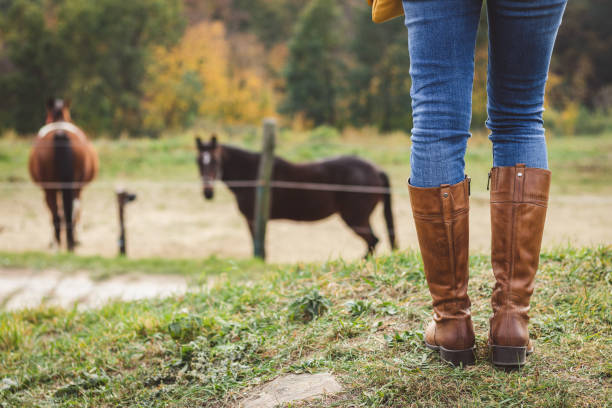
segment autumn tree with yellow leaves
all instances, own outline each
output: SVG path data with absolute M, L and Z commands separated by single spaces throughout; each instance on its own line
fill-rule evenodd
M 182 39 L 175 47 L 169 48 L 160 47 L 154 50 L 153 63 L 148 67 L 143 105 L 145 112 L 144 125 L 151 131 L 188 126 L 198 117 L 221 121 L 225 123 L 258 123 L 262 117 L 275 112 L 273 92 L 269 81 L 253 67 L 233 63 L 231 56 L 231 44 L 226 37 L 225 27 L 222 22 L 203 21 L 187 29 Z

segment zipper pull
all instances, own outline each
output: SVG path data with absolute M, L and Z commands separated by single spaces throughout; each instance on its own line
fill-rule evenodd
M 489 191 L 490 185 L 491 176 L 491 172 L 489 172 L 488 175 L 487 187 L 487 191 Z

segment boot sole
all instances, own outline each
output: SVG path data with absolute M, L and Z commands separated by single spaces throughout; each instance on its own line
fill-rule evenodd
M 473 347 L 468 349 L 460 350 L 451 350 L 447 349 L 442 346 L 437 346 L 429 344 L 425 342 L 426 347 L 432 350 L 439 352 L 440 358 L 444 361 L 449 363 L 454 366 L 464 366 L 475 365 L 475 348 Z
M 490 345 L 491 355 L 491 360 L 494 365 L 497 366 L 510 369 L 515 368 L 519 368 L 526 364 L 526 357 L 534 350 L 528 350 L 527 347 L 499 346 L 495 345 Z

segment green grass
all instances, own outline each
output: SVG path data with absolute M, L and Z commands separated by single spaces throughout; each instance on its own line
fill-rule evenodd
M 532 306 L 531 335 L 536 343 L 536 352 L 521 372 L 506 373 L 492 368 L 487 361 L 486 339 L 492 281 L 488 256 L 472 256 L 470 292 L 477 335 L 478 365 L 462 371 L 443 364 L 422 345 L 422 328 L 430 313 L 430 300 L 418 256 L 414 253 L 400 253 L 356 263 L 335 262 L 281 266 L 243 263 L 238 270 L 221 270 L 227 277 L 209 291 L 161 300 L 110 304 L 98 310 L 85 311 L 39 308 L 0 314 L 0 406 L 138 406 L 142 407 L 173 406 L 233 407 L 251 388 L 284 373 L 332 371 L 345 388 L 343 394 L 290 406 L 373 407 L 439 406 L 568 407 L 610 407 L 612 368 L 612 246 L 580 249 L 566 248 L 543 254 Z M 179 261 L 133 261 L 136 268 L 177 271 L 209 270 L 211 274 L 232 262 L 212 259 L 187 265 Z M 115 270 L 128 269 L 128 260 L 73 259 L 65 256 L 57 262 L 68 270 L 86 267 Z M 1 255 L 8 266 L 44 265 L 52 260 L 36 255 Z M 234 273 L 249 275 L 249 279 L 236 279 Z
M 115 258 L 110 258 L 99 256 L 81 256 L 64 252 L 55 254 L 39 252 L 23 252 L 15 253 L 0 251 L 0 268 L 26 268 L 36 270 L 55 269 L 67 274 L 84 271 L 89 273 L 94 279 L 103 279 L 118 275 L 129 273 L 179 275 L 191 278 L 214 275 L 227 274 L 240 278 L 264 270 L 266 266 L 263 262 L 255 259 L 229 260 L 222 259 L 212 256 L 205 259 L 174 259 L 156 258 L 134 259 L 121 257 Z
M 100 157 L 100 180 L 108 182 L 152 180 L 197 182 L 193 133 L 158 139 L 95 140 L 95 144 Z M 290 160 L 305 161 L 342 154 L 355 154 L 373 161 L 390 173 L 395 186 L 401 188 L 409 173 L 410 141 L 405 133 L 381 135 L 373 131 L 346 131 L 342 136 L 330 128 L 320 128 L 310 132 L 280 131 L 277 144 L 277 153 Z M 597 136 L 553 137 L 549 140 L 550 166 L 554 174 L 553 192 L 567 194 L 591 193 L 600 194 L 612 194 L 612 187 L 609 176 L 612 172 L 612 134 Z M 11 137 L 0 139 L 0 182 L 28 181 L 27 160 L 30 144 L 29 140 Z M 473 191 L 485 191 L 487 176 L 492 162 L 491 147 L 484 134 L 477 134 L 470 140 L 466 161 L 468 174 L 473 178 Z M 232 135 L 221 133 L 222 141 L 256 150 L 260 149 L 260 136 L 257 129 L 243 129 Z M 204 137 L 209 132 L 200 132 Z

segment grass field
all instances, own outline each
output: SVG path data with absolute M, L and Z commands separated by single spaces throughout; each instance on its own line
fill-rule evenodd
M 209 131 L 194 132 L 158 139 L 128 139 L 116 140 L 100 139 L 95 141 L 101 164 L 99 180 L 106 182 L 137 181 L 196 182 L 198 178 L 195 163 L 195 149 L 193 136 L 197 133 L 207 138 Z M 294 161 L 307 161 L 342 154 L 355 154 L 374 162 L 390 173 L 394 185 L 403 186 L 409 173 L 410 140 L 405 133 L 381 135 L 373 131 L 346 131 L 341 135 L 332 129 L 323 127 L 310 132 L 280 131 L 277 143 L 277 154 Z M 568 194 L 588 193 L 612 194 L 610 179 L 612 172 L 612 135 L 594 136 L 554 137 L 549 138 L 550 166 L 556 180 L 563 180 L 552 185 L 553 193 Z M 0 138 L 0 182 L 18 182 L 29 181 L 26 164 L 31 141 L 12 137 Z M 470 139 L 466 162 L 466 172 L 472 177 L 474 191 L 484 191 L 492 161 L 490 143 L 483 134 L 477 133 Z M 252 150 L 260 150 L 260 134 L 256 128 L 231 135 L 220 133 L 222 142 L 242 146 Z
M 113 303 L 93 312 L 41 307 L 14 312 L 0 312 L 0 406 L 183 407 L 189 406 L 234 407 L 251 389 L 283 373 L 331 371 L 345 387 L 343 393 L 289 406 L 296 407 L 348 407 L 467 406 L 609 407 L 612 396 L 612 298 L 612 246 L 587 249 L 568 248 L 543 254 L 532 307 L 531 334 L 536 343 L 536 352 L 521 372 L 507 373 L 495 370 L 488 364 L 486 342 L 492 282 L 488 256 L 472 256 L 470 292 L 477 335 L 478 364 L 466 370 L 450 368 L 440 363 L 422 344 L 422 327 L 430 312 L 430 301 L 418 255 L 410 252 L 351 263 L 340 261 L 282 266 L 248 262 L 240 264 L 214 259 L 199 261 L 133 261 L 75 257 L 67 255 L 54 259 L 41 254 L 0 255 L 4 267 L 58 267 L 67 272 L 88 267 L 101 277 L 132 270 L 199 276 L 219 275 L 214 288 L 203 292 L 196 290 L 178 298 L 125 303 Z M 313 318 L 308 310 L 323 311 Z
M 521 372 L 503 373 L 488 365 L 486 343 L 492 282 L 489 259 L 480 245 L 490 240 L 485 187 L 491 160 L 490 145 L 482 134 L 471 139 L 467 160 L 473 193 L 471 278 L 470 291 L 478 348 L 478 364 L 464 371 L 444 366 L 422 345 L 422 328 L 430 313 L 430 300 L 418 254 L 413 251 L 415 239 L 407 198 L 402 193 L 409 166 L 409 140 L 405 134 L 380 135 L 347 130 L 341 135 L 325 127 L 311 132 L 279 132 L 278 153 L 291 160 L 304 161 L 340 154 L 358 154 L 385 168 L 398 192 L 393 202 L 403 250 L 358 262 L 363 245 L 335 218 L 306 227 L 283 222 L 271 222 L 268 239 L 270 258 L 284 262 L 267 264 L 249 259 L 250 244 L 242 221 L 227 190 L 220 189 L 214 203 L 202 201 L 194 158 L 193 133 L 153 140 L 95 140 L 102 164 L 99 180 L 85 192 L 81 255 L 44 253 L 51 227 L 38 190 L 30 184 L 26 166 L 30 141 L 7 136 L 0 141 L 0 274 L 53 270 L 68 277 L 85 273 L 99 283 L 128 274 L 175 276 L 187 280 L 190 290 L 184 295 L 163 299 L 109 303 L 100 309 L 62 308 L 45 305 L 9 312 L 0 307 L 0 407 L 27 406 L 155 407 L 170 406 L 233 407 L 263 384 L 285 373 L 333 372 L 345 389 L 339 394 L 289 406 L 346 407 L 466 406 L 609 407 L 612 399 L 612 255 L 609 208 L 612 191 L 612 136 L 551 138 L 549 148 L 554 179 L 546 243 L 571 242 L 574 246 L 547 246 L 537 281 L 530 330 L 537 352 Z M 128 209 L 128 251 L 141 259 L 110 258 L 116 249 L 114 186 L 124 182 L 140 196 Z M 231 135 L 220 131 L 222 141 L 257 150 L 260 142 L 257 130 L 244 129 Z M 374 214 L 375 230 L 382 231 L 382 215 Z M 316 259 L 320 262 L 302 262 L 295 259 Z M 314 317 L 309 310 L 322 312 Z
M 238 278 L 245 277 L 264 270 L 266 264 L 256 259 L 232 260 L 222 259 L 212 256 L 205 259 L 177 259 L 149 258 L 136 260 L 127 258 L 109 258 L 97 256 L 79 256 L 68 253 L 61 253 L 55 254 L 36 252 L 22 252 L 16 253 L 0 251 L 0 268 L 9 269 L 15 269 L 24 268 L 36 270 L 43 270 L 53 268 L 68 275 L 79 271 L 87 271 L 93 279 L 103 279 L 118 275 L 133 273 L 168 275 L 176 275 L 194 278 L 229 273 Z

